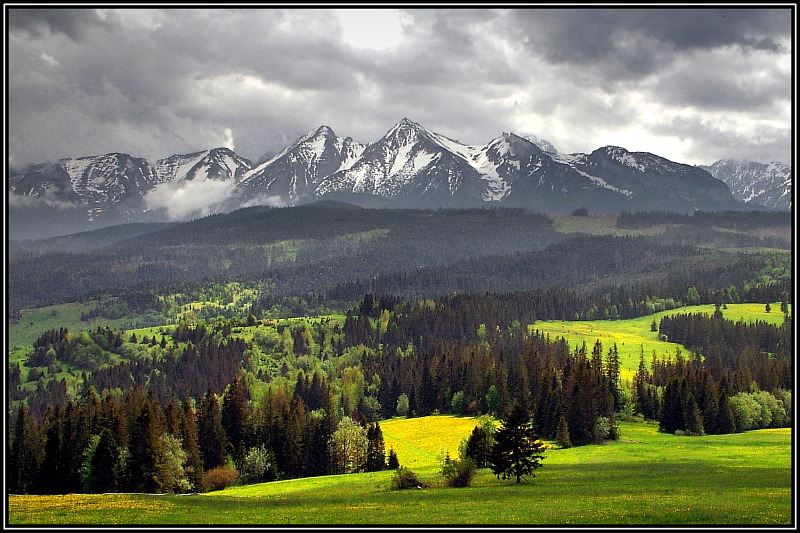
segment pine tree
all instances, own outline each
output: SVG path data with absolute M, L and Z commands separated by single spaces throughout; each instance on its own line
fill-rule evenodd
M 387 469 L 391 470 L 395 470 L 400 467 L 400 464 L 396 453 L 394 449 L 390 449 L 387 460 Z
M 188 398 L 183 404 L 184 415 L 180 420 L 179 432 L 186 456 L 186 464 L 185 469 L 189 484 L 192 490 L 199 492 L 202 488 L 203 464 L 196 421 L 196 416 Z
M 375 422 L 367 427 L 367 437 L 368 443 L 366 461 L 366 471 L 370 472 L 379 471 L 386 469 L 385 452 L 385 446 L 383 434 L 379 423 Z
M 214 392 L 210 389 L 199 400 L 197 420 L 198 440 L 203 461 L 203 470 L 208 470 L 225 465 L 227 458 L 226 450 L 227 442 L 224 429 L 221 420 L 221 413 L 218 401 Z
M 555 439 L 557 444 L 562 448 L 569 448 L 573 446 L 570 440 L 568 424 L 565 416 L 561 416 L 557 428 L 556 437 Z
M 30 416 L 26 405 L 22 404 L 18 410 L 9 455 L 7 477 L 8 489 L 9 493 L 29 493 L 33 491 L 36 485 L 41 461 L 41 439 L 38 428 L 35 422 Z
M 496 476 L 503 479 L 514 478 L 518 484 L 524 477 L 529 476 L 535 477 L 534 471 L 542 466 L 540 461 L 544 459 L 543 453 L 547 446 L 538 440 L 527 414 L 519 404 L 515 403 L 507 417 L 503 421 L 501 427 L 495 432 L 495 442 L 490 451 L 489 460 L 490 467 Z
M 476 426 L 467 440 L 464 452 L 465 456 L 471 458 L 478 468 L 483 468 L 487 466 L 492 443 L 493 436 L 487 430 L 486 426 Z
M 221 422 L 229 447 L 228 452 L 233 457 L 235 465 L 240 465 L 247 448 L 246 438 L 249 432 L 250 419 L 250 409 L 245 394 L 245 387 L 240 377 L 236 376 L 226 388 L 221 409 Z

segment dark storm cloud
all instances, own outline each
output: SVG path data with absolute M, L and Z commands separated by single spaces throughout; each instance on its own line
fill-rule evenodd
M 486 25 L 497 19 L 498 15 L 484 10 L 422 10 L 413 13 L 414 24 L 407 29 L 404 44 L 381 61 L 375 70 L 375 75 L 388 82 L 420 86 L 446 86 L 452 88 L 470 88 L 481 91 L 487 83 L 493 85 L 505 85 L 525 82 L 526 77 L 510 64 L 497 44 L 486 39 Z
M 89 10 L 58 8 L 52 9 L 30 8 L 12 8 L 8 10 L 7 18 L 10 31 L 30 34 L 35 37 L 42 36 L 46 34 L 63 34 L 76 41 L 80 40 L 85 30 L 91 27 L 104 26 L 105 24 L 97 14 Z
M 304 15 L 278 10 L 256 10 L 191 11 L 184 13 L 167 11 L 158 30 L 152 34 L 153 46 L 165 52 L 168 59 L 184 70 L 194 70 L 200 77 L 223 72 L 242 72 L 257 75 L 263 80 L 277 82 L 296 89 L 319 89 L 332 88 L 348 79 L 347 73 L 356 59 L 342 52 L 337 45 L 338 22 L 330 15 L 318 10 L 304 10 Z
M 250 160 L 276 152 L 322 123 L 363 143 L 375 142 L 403 116 L 467 144 L 485 143 L 505 131 L 537 134 L 567 151 L 588 151 L 612 142 L 642 141 L 639 148 L 659 153 L 662 137 L 680 138 L 685 149 L 673 156 L 704 160 L 711 155 L 698 147 L 721 148 L 727 135 L 743 141 L 747 130 L 760 129 L 762 159 L 788 155 L 790 149 L 776 150 L 790 129 L 791 69 L 787 66 L 791 33 L 789 11 L 777 9 L 401 9 L 401 32 L 386 47 L 359 46 L 332 9 L 9 9 L 8 115 L 10 159 L 18 165 L 118 151 L 150 159 L 226 145 Z M 364 21 L 356 32 L 370 33 L 370 21 Z M 705 134 L 715 139 L 714 143 L 690 140 Z M 691 122 L 695 129 L 676 127 L 681 120 Z
M 659 77 L 658 82 L 651 90 L 664 104 L 688 105 L 706 109 L 745 109 L 751 112 L 761 112 L 786 101 L 792 81 L 790 72 L 784 72 L 769 65 L 757 61 L 749 63 L 747 58 L 726 61 L 716 56 L 710 56 L 707 61 L 696 63 L 693 69 L 675 69 Z
M 790 34 L 792 17 L 790 9 L 698 9 L 694 8 L 640 9 L 599 9 L 557 9 L 523 10 L 514 13 L 517 19 L 516 34 L 535 53 L 542 53 L 551 62 L 585 65 L 609 61 L 620 64 L 631 76 L 644 75 L 654 71 L 675 52 L 731 46 L 760 50 L 780 51 L 782 47 L 778 40 Z M 658 43 L 658 47 L 646 46 L 648 42 Z

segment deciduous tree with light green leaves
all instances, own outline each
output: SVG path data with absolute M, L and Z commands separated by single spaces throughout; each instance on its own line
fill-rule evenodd
M 350 417 L 344 417 L 339 423 L 329 443 L 332 460 L 336 473 L 351 473 L 363 471 L 366 462 L 368 446 L 367 431 Z

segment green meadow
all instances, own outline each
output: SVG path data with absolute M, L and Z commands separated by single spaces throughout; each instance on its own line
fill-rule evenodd
M 539 321 L 529 327 L 531 331 L 537 330 L 555 339 L 563 337 L 573 349 L 585 341 L 588 354 L 598 339 L 602 344 L 604 358 L 615 342 L 620 356 L 621 376 L 622 381 L 630 380 L 638 367 L 640 355 L 643 349 L 646 364 L 649 368 L 654 354 L 660 359 L 671 359 L 679 350 L 686 358 L 691 354 L 683 345 L 658 340 L 658 333 L 650 330 L 653 320 L 657 323 L 665 316 L 696 313 L 713 314 L 716 306 L 710 305 L 687 306 L 660 312 L 640 318 L 621 320 L 567 321 Z M 779 324 L 783 322 L 784 316 L 780 311 L 780 302 L 771 304 L 771 311 L 767 313 L 765 304 L 754 303 L 728 304 L 726 309 L 722 309 L 723 317 L 728 320 L 749 322 L 758 321 Z M 791 304 L 788 309 L 791 315 Z
M 659 433 L 655 424 L 640 422 L 620 422 L 620 441 L 567 449 L 549 448 L 536 476 L 520 484 L 497 479 L 489 469 L 480 469 L 470 488 L 445 488 L 439 470 L 443 451 L 456 456 L 458 443 L 467 436 L 478 420 L 464 417 L 433 416 L 414 419 L 392 419 L 381 422 L 388 449 L 394 447 L 401 464 L 412 469 L 428 487 L 422 489 L 390 490 L 391 471 L 319 477 L 231 487 L 222 491 L 193 495 L 129 495 L 9 496 L 8 501 L 8 525 L 310 525 L 360 524 L 589 525 L 751 525 L 788 526 L 793 523 L 791 429 L 774 429 L 727 435 L 685 437 Z

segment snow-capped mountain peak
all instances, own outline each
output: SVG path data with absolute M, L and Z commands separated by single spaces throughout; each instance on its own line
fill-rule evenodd
M 533 134 L 522 134 L 521 137 L 531 142 L 545 152 L 552 154 L 556 154 L 559 152 L 554 145 L 548 141 L 537 136 Z
M 271 196 L 284 198 L 291 204 L 306 199 L 313 198 L 317 187 L 321 179 L 343 168 L 349 168 L 364 150 L 364 146 L 350 138 L 339 139 L 330 127 L 323 125 L 309 132 L 268 160 L 245 173 L 241 181 L 243 197 L 249 202 L 267 193 Z
M 159 183 L 198 179 L 202 180 L 211 179 L 224 180 L 232 178 L 238 180 L 244 172 L 250 169 L 250 162 L 240 157 L 228 148 L 222 147 L 189 154 L 172 156 L 156 161 L 155 168 Z
M 540 137 L 505 132 L 483 145 L 467 145 L 403 117 L 380 139 L 365 146 L 349 137 L 340 137 L 326 124 L 315 128 L 256 166 L 224 147 L 164 158 L 153 163 L 124 154 L 108 154 L 43 164 L 9 178 L 9 189 L 19 205 L 30 205 L 35 199 L 46 206 L 69 206 L 95 220 L 110 212 L 123 213 L 122 221 L 135 221 L 135 214 L 166 207 L 174 216 L 190 212 L 202 214 L 251 205 L 293 205 L 325 198 L 344 200 L 368 206 L 425 207 L 473 207 L 493 204 L 518 207 L 545 212 L 569 212 L 581 206 L 595 212 L 618 212 L 622 210 L 669 210 L 681 212 L 741 208 L 728 187 L 711 173 L 740 168 L 731 162 L 720 162 L 713 168 L 700 168 L 673 162 L 648 152 L 631 152 L 620 146 L 607 146 L 586 154 L 562 154 Z M 758 170 L 779 180 L 783 188 L 774 197 L 791 206 L 791 166 L 764 165 Z M 767 193 L 753 188 L 746 198 L 757 202 Z
M 774 209 L 792 209 L 793 172 L 791 165 L 778 162 L 761 163 L 731 159 L 722 159 L 709 166 L 700 166 L 716 178 L 726 183 L 735 197 L 744 202 L 762 205 Z

